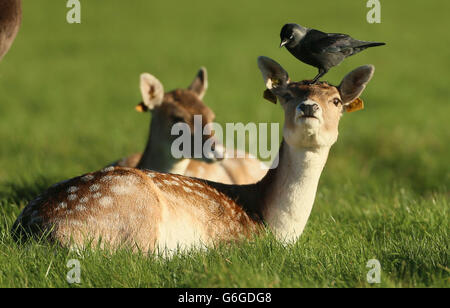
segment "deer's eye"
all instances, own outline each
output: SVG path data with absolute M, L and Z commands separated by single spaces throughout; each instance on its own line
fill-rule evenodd
M 339 106 L 337 105 L 342 104 L 342 102 L 339 98 L 334 98 L 333 101 L 332 101 L 335 106 Z

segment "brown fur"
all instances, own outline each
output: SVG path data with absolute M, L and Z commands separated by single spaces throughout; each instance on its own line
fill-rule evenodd
M 173 219 L 190 217 L 195 224 L 202 225 L 212 242 L 235 240 L 244 237 L 249 237 L 263 228 L 263 213 L 266 195 L 279 173 L 277 168 L 270 170 L 260 183 L 246 185 L 229 185 L 171 174 L 165 174 L 152 171 L 117 167 L 75 178 L 50 188 L 42 195 L 28 205 L 16 222 L 14 228 L 23 227 L 26 232 L 38 235 L 47 230 L 52 230 L 51 238 L 67 246 L 70 241 L 82 247 L 87 239 L 93 239 L 94 245 L 101 238 L 112 247 L 125 243 L 145 251 L 153 251 L 158 240 L 159 225 L 165 221 L 162 212 L 166 210 Z M 311 87 L 298 85 L 292 87 L 291 93 L 303 98 L 313 98 L 322 103 L 327 96 L 337 93 L 336 88 Z M 129 191 L 122 194 L 112 192 L 115 185 L 129 187 Z M 109 206 L 102 206 L 102 200 L 109 197 L 113 199 Z M 285 146 L 283 141 L 279 153 L 281 157 Z M 292 112 L 290 106 L 286 106 L 286 113 Z M 61 209 L 62 202 L 68 203 Z M 92 186 L 99 183 L 99 188 Z
M 333 102 L 334 97 L 342 100 L 338 88 L 325 82 L 309 85 L 306 80 L 301 82 L 293 82 L 288 85 L 287 90 L 289 97 L 295 97 L 299 100 L 304 100 L 309 99 L 318 103 L 322 107 L 325 126 L 325 129 L 331 131 L 337 130 L 340 117 L 343 111 L 343 106 L 341 103 L 337 109 Z M 285 114 L 293 114 L 294 110 L 297 106 L 297 101 L 291 101 L 285 108 Z M 286 117 L 286 125 L 291 128 L 294 128 L 293 117 Z
M 9 50 L 18 32 L 20 27 L 22 15 L 21 2 L 20 0 L 2 0 L 0 3 L 0 61 Z
M 158 238 L 159 226 L 164 221 L 163 212 L 183 218 L 190 216 L 194 224 L 204 225 L 204 231 L 212 242 L 229 241 L 250 236 L 259 230 L 258 223 L 251 219 L 244 210 L 229 197 L 201 181 L 181 176 L 127 168 L 117 167 L 84 175 L 56 185 L 50 188 L 26 207 L 13 226 L 16 238 L 31 235 L 38 237 L 45 233 L 49 233 L 51 239 L 63 245 L 82 247 L 88 242 L 95 246 L 99 244 L 103 247 L 115 248 L 124 245 L 147 252 L 154 251 Z
M 119 161 L 113 164 L 115 166 L 128 167 L 144 169 L 151 169 L 162 172 L 172 173 L 171 164 L 173 165 L 173 161 L 166 164 L 161 157 L 170 155 L 170 146 L 177 136 L 170 136 L 171 127 L 175 124 L 180 122 L 188 124 L 192 132 L 194 132 L 194 115 L 201 115 L 203 127 L 215 120 L 215 113 L 207 106 L 203 102 L 201 98 L 205 94 L 206 88 L 206 70 L 201 70 L 188 89 L 178 89 L 165 93 L 162 97 L 162 102 L 149 107 L 152 112 L 152 120 L 149 139 L 145 150 L 143 154 L 134 154 Z M 195 159 L 190 159 L 183 175 L 229 184 L 243 184 L 254 183 L 261 179 L 267 171 L 261 167 L 260 162 L 255 158 L 251 158 L 247 153 L 245 158 L 226 158 L 220 161 L 211 161 Z M 150 157 L 156 157 L 162 160 L 160 164 L 152 162 Z M 212 137 L 212 135 L 203 135 L 203 142 Z M 155 86 L 149 86 L 150 92 Z M 147 166 L 155 166 L 150 168 Z
M 280 163 L 277 168 L 272 170 L 258 183 L 246 185 L 227 185 L 183 176 L 129 168 L 112 167 L 55 185 L 27 205 L 15 222 L 13 230 L 15 236 L 30 235 L 38 236 L 46 231 L 50 231 L 50 239 L 65 245 L 81 247 L 89 240 L 115 248 L 123 243 L 146 252 L 161 248 L 176 249 L 180 243 L 186 248 L 193 247 L 200 243 L 210 247 L 217 242 L 230 241 L 248 238 L 262 231 L 266 222 L 283 234 L 285 225 L 295 231 L 294 235 L 300 237 L 313 204 L 319 177 L 331 147 L 335 140 L 330 140 L 324 150 L 320 144 L 314 150 L 284 140 L 279 151 Z M 343 108 L 331 100 L 339 95 L 338 89 L 332 86 L 316 85 L 307 86 L 294 83 L 289 90 L 292 98 L 282 102 L 286 115 L 286 121 L 296 115 L 291 106 L 300 100 L 312 99 L 322 106 L 324 119 L 333 120 L 334 115 L 339 118 Z M 356 90 L 349 86 L 353 93 L 361 92 L 373 74 L 373 67 L 362 68 L 366 82 L 362 84 L 355 82 Z M 290 217 L 291 213 L 299 203 L 302 207 L 300 211 L 301 215 Z M 300 200 L 305 192 L 313 199 L 304 204 L 304 200 Z M 333 133 L 337 135 L 337 123 L 333 122 L 330 127 L 336 129 Z M 298 154 L 299 149 L 308 154 L 308 158 Z M 287 131 L 292 136 L 291 128 L 285 126 L 284 136 Z M 300 132 L 306 130 L 303 125 L 299 125 Z M 317 181 L 302 185 L 301 181 Z M 288 223 L 281 226 L 276 225 L 279 221 Z M 305 168 L 311 172 L 305 174 Z M 295 229 L 300 223 L 301 229 Z

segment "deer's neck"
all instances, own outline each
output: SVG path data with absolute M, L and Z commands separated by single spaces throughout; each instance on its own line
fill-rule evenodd
M 175 159 L 171 153 L 171 146 L 168 140 L 170 140 L 166 135 L 162 133 L 162 129 L 159 128 L 158 122 L 153 120 L 150 126 L 150 131 L 148 141 L 141 159 L 137 166 L 140 169 L 147 169 L 165 173 L 171 173 L 183 175 L 188 167 L 190 160 L 188 159 Z
M 270 170 L 266 176 L 258 185 L 258 190 L 261 196 L 259 207 L 261 215 L 270 228 L 278 237 L 289 241 L 295 240 L 300 236 L 304 229 L 312 209 L 315 198 L 320 176 L 325 165 L 330 148 L 300 149 L 293 149 L 283 142 L 279 152 L 279 164 L 277 168 Z
M 248 185 L 229 185 L 211 182 L 208 183 L 234 200 L 254 219 L 265 222 L 274 233 L 281 239 L 291 241 L 295 240 L 300 236 L 304 229 L 313 206 L 320 176 L 326 162 L 330 147 L 322 148 L 295 150 L 291 148 L 283 141 L 278 154 L 279 166 L 270 170 L 259 183 Z

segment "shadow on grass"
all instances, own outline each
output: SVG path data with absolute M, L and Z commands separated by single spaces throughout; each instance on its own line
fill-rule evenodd
M 22 179 L 18 181 L 2 183 L 0 186 L 0 200 L 3 200 L 9 203 L 18 204 L 29 201 L 35 198 L 54 183 L 55 183 L 54 179 L 48 178 L 43 176 L 39 176 L 31 180 L 29 179 Z

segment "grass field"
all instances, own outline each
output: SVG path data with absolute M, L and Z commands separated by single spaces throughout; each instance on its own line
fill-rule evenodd
M 15 44 L 0 66 L 0 287 L 374 287 L 449 287 L 449 197 L 450 175 L 449 83 L 450 51 L 445 34 L 450 26 L 447 16 L 449 2 L 382 1 L 382 24 L 367 24 L 365 1 L 221 1 L 185 1 L 178 3 L 163 1 L 82 1 L 82 25 L 68 25 L 65 20 L 67 9 L 64 2 L 51 0 L 29 1 L 24 2 L 24 23 Z M 149 118 L 132 110 L 139 100 L 138 75 L 146 70 L 158 77 L 168 89 L 187 86 L 200 66 L 207 66 L 210 86 L 204 101 L 217 113 L 217 122 L 282 122 L 282 109 L 262 100 L 263 83 L 255 62 L 258 55 L 269 56 L 282 64 L 294 79 L 313 78 L 316 70 L 295 60 L 286 50 L 278 48 L 280 27 L 287 22 L 296 22 L 326 31 L 348 33 L 359 39 L 387 42 L 387 46 L 372 49 L 350 58 L 326 75 L 327 80 L 337 84 L 345 74 L 360 65 L 370 63 L 376 65 L 376 73 L 362 97 L 367 105 L 364 111 L 346 115 L 341 122 L 339 140 L 332 150 L 320 183 L 315 205 L 305 232 L 295 245 L 283 247 L 269 235 L 252 242 L 183 255 L 166 261 L 122 251 L 112 254 L 97 251 L 78 254 L 37 242 L 18 247 L 9 236 L 9 229 L 22 208 L 41 191 L 53 183 L 97 169 L 116 159 L 141 150 L 147 136 Z M 83 279 L 78 286 L 66 283 L 67 260 L 80 259 Z M 368 259 L 378 259 L 382 267 L 381 285 L 369 285 L 366 281 Z

